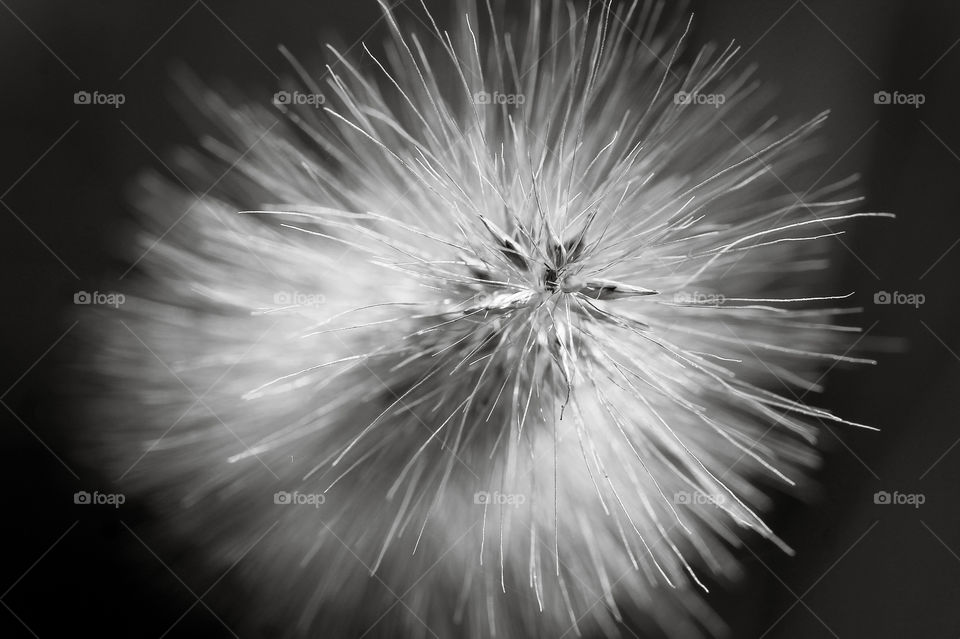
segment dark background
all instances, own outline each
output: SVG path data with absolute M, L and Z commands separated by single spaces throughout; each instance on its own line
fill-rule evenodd
M 960 455 L 957 402 L 960 389 L 957 277 L 960 272 L 960 119 L 958 113 L 960 66 L 960 4 L 953 2 L 790 0 L 705 0 L 691 3 L 696 15 L 693 46 L 736 39 L 745 52 L 738 65 L 759 63 L 758 76 L 779 91 L 772 111 L 793 118 L 833 110 L 824 132 L 823 182 L 860 172 L 866 210 L 895 212 L 899 219 L 860 224 L 837 251 L 838 289 L 855 291 L 879 366 L 832 371 L 820 404 L 852 420 L 879 426 L 881 433 L 834 427 L 823 432 L 827 455 L 818 494 L 806 502 L 786 499 L 768 522 L 798 553 L 793 559 L 760 540 L 748 539 L 746 581 L 709 597 L 737 638 L 960 637 Z M 62 366 L 77 348 L 71 320 L 64 313 L 75 291 L 97 289 L 109 264 L 108 250 L 130 212 L 124 189 L 139 171 L 195 137 L 172 106 L 171 64 L 181 61 L 206 80 L 224 79 L 257 96 L 290 72 L 275 46 L 282 42 L 304 61 L 314 58 L 323 32 L 349 45 L 360 38 L 381 15 L 375 1 L 133 0 L 0 0 L 0 122 L 4 151 L 0 157 L 0 235 L 3 355 L 0 378 L 4 550 L 0 580 L 0 633 L 2 637 L 61 636 L 68 632 L 107 636 L 160 636 L 196 600 L 131 533 L 145 515 L 135 503 L 116 511 L 73 506 L 72 493 L 97 481 L 97 470 L 73 458 L 64 432 L 75 425 L 58 401 Z M 230 636 L 208 610 L 197 604 L 167 636 Z M 128 100 L 120 109 L 73 104 L 74 91 L 123 92 Z M 922 307 L 874 305 L 873 294 L 880 290 L 923 293 L 927 300 Z M 922 108 L 873 104 L 878 90 L 925 94 Z M 874 504 L 877 490 L 924 494 L 921 508 Z M 365 38 L 374 45 L 383 39 L 381 22 Z M 441 17 L 449 11 L 444 2 L 426 3 Z M 188 584 L 199 594 L 207 585 Z

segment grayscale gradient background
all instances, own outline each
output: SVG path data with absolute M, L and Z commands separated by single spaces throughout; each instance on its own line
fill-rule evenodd
M 826 463 L 817 477 L 821 486 L 808 502 L 785 498 L 767 521 L 798 553 L 793 559 L 753 537 L 742 557 L 749 578 L 731 589 L 715 588 L 708 601 L 732 625 L 732 638 L 960 638 L 960 182 L 960 4 L 954 1 L 856 0 L 701 0 L 690 3 L 696 17 L 688 56 L 705 42 L 736 40 L 744 49 L 738 65 L 757 63 L 757 76 L 778 92 L 771 111 L 788 119 L 808 118 L 829 107 L 818 176 L 827 181 L 860 172 L 866 210 L 894 212 L 898 220 L 858 223 L 836 255 L 837 291 L 853 290 L 879 366 L 831 371 L 825 396 L 814 401 L 848 419 L 877 426 L 881 433 L 833 427 L 823 435 Z M 141 504 L 129 502 L 120 509 L 75 507 L 71 494 L 97 479 L 98 470 L 72 455 L 69 431 L 81 425 L 64 400 L 64 365 L 76 351 L 70 320 L 63 314 L 75 291 L 97 289 L 131 213 L 126 190 L 141 169 L 155 167 L 177 146 L 194 143 L 194 134 L 176 111 L 172 71 L 180 63 L 207 81 L 231 83 L 248 96 L 268 102 L 279 77 L 291 71 L 276 49 L 282 42 L 309 67 L 329 36 L 347 45 L 362 37 L 375 48 L 385 35 L 376 2 L 311 0 L 0 0 L 0 260 L 0 301 L 3 347 L 0 363 L 0 494 L 2 498 L 3 559 L 0 568 L 0 637 L 120 636 L 159 637 L 196 599 L 131 534 L 151 516 Z M 167 637 L 227 637 L 231 634 L 202 606 L 196 605 Z M 128 99 L 120 109 L 74 105 L 74 91 L 122 92 Z M 874 504 L 873 494 L 880 490 L 926 495 L 920 508 Z M 876 291 L 923 293 L 927 301 L 920 307 L 873 304 Z M 925 94 L 922 108 L 874 104 L 875 91 Z M 449 2 L 427 2 L 439 17 L 448 15 Z

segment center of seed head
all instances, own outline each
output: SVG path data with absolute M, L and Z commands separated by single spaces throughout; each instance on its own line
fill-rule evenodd
M 547 266 L 544 272 L 543 279 L 543 285 L 545 290 L 550 293 L 558 292 L 567 293 L 575 293 L 584 289 L 585 285 L 581 280 L 569 275 L 564 275 L 563 270 Z
M 595 300 L 611 300 L 658 294 L 658 291 L 627 283 L 597 278 L 584 280 L 569 272 L 583 270 L 578 267 L 587 251 L 586 229 L 564 241 L 552 238 L 548 239 L 543 251 L 525 250 L 524 237 L 528 245 L 531 234 L 521 227 L 514 228 L 512 236 L 481 215 L 480 220 L 489 232 L 494 242 L 494 246 L 504 260 L 507 267 L 528 275 L 534 275 L 538 253 L 543 259 L 542 279 L 538 283 L 544 293 L 551 295 L 555 293 L 580 294 Z M 489 279 L 482 270 L 473 269 L 477 279 Z M 516 303 L 515 295 L 504 298 L 509 300 L 511 305 Z
M 558 287 L 558 270 L 552 267 L 547 267 L 547 268 L 544 274 L 544 285 L 547 291 L 554 292 Z

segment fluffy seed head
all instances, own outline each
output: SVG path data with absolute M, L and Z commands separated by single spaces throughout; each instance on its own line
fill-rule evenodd
M 181 162 L 205 187 L 193 191 L 145 177 L 140 241 L 126 305 L 98 325 L 96 370 L 104 383 L 95 431 L 98 456 L 129 490 L 143 492 L 162 515 L 164 536 L 187 540 L 213 577 L 228 571 L 249 596 L 231 619 L 271 634 L 315 636 L 619 636 L 623 623 L 658 626 L 679 637 L 723 629 L 695 592 L 707 575 L 735 576 L 738 539 L 750 530 L 784 547 L 761 518 L 771 485 L 793 486 L 813 463 L 816 421 L 844 421 L 804 401 L 831 365 L 847 361 L 850 329 L 837 325 L 839 291 L 816 290 L 832 242 L 856 201 L 838 196 L 848 183 L 793 194 L 783 182 L 810 153 L 807 138 L 825 116 L 792 129 L 758 117 L 758 87 L 731 65 L 736 49 L 705 50 L 684 69 L 677 62 L 685 30 L 663 25 L 664 4 L 595 2 L 590 9 L 534 0 L 518 20 L 489 3 L 459 2 L 453 35 L 422 14 L 423 28 L 408 33 L 384 5 L 391 36 L 385 54 L 345 55 L 331 48 L 330 65 L 314 75 L 303 71 L 276 108 L 231 105 L 199 85 L 191 89 L 224 134 Z

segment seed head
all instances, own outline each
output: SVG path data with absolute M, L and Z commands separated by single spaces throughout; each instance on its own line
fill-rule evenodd
M 532 1 L 521 19 L 505 17 L 491 3 L 458 2 L 453 36 L 423 14 L 424 28 L 407 33 L 384 4 L 391 35 L 385 54 L 349 56 L 331 48 L 331 65 L 302 79 L 275 108 L 231 106 L 211 91 L 193 86 L 198 103 L 219 121 L 232 143 L 209 142 L 184 164 L 197 176 L 221 176 L 202 197 L 156 178 L 145 178 L 141 242 L 122 321 L 101 324 L 97 369 L 111 389 L 101 395 L 98 454 L 132 491 L 141 491 L 163 513 L 165 531 L 196 549 L 211 576 L 229 570 L 250 592 L 232 619 L 280 635 L 445 637 L 619 635 L 623 624 L 656 625 L 676 636 L 723 631 L 698 594 L 707 575 L 735 577 L 740 536 L 755 533 L 786 549 L 761 518 L 772 486 L 793 487 L 813 463 L 817 422 L 852 424 L 804 401 L 836 363 L 865 361 L 848 355 L 853 329 L 837 324 L 846 294 L 832 290 L 824 273 L 843 222 L 860 216 L 843 183 L 795 194 L 783 183 L 810 154 L 809 137 L 826 115 L 791 129 L 759 117 L 765 103 L 749 73 L 734 71 L 735 47 L 705 50 L 685 69 L 676 63 L 686 31 L 672 28 L 660 3 L 595 3 L 585 12 L 559 2 Z

